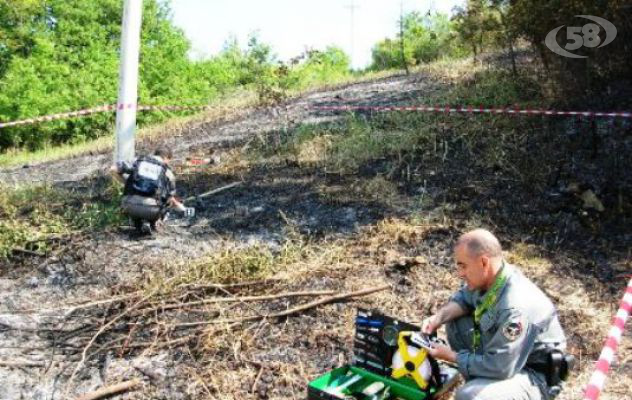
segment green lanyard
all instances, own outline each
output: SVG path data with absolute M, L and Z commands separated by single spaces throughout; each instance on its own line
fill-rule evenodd
M 497 302 L 498 294 L 506 284 L 507 278 L 504 263 L 499 271 L 492 286 L 485 295 L 481 304 L 474 309 L 474 318 L 473 351 L 474 351 L 479 347 L 481 339 L 480 322 L 482 315 L 490 309 Z

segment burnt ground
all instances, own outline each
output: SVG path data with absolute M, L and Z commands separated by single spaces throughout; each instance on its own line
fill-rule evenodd
M 60 399 L 132 378 L 143 379 L 143 389 L 118 398 L 229 398 L 285 399 L 304 398 L 306 383 L 328 369 L 351 360 L 352 324 L 356 306 L 372 307 L 414 323 L 445 301 L 458 284 L 451 270 L 450 243 L 462 232 L 474 226 L 488 227 L 501 237 L 510 261 L 517 263 L 557 302 L 573 351 L 581 365 L 561 399 L 577 398 L 597 356 L 631 267 L 629 215 L 617 202 L 622 192 L 610 191 L 599 174 L 565 168 L 545 187 L 531 186 L 503 165 L 478 165 L 454 142 L 448 157 L 412 157 L 407 164 L 388 159 L 369 162 L 354 174 L 335 173 L 318 164 L 304 164 L 288 158 L 248 159 L 248 151 L 259 143 L 275 141 L 304 124 L 333 124 L 344 115 L 309 111 L 308 105 L 421 103 L 449 85 L 423 75 L 391 78 L 313 93 L 278 107 L 247 110 L 233 120 L 196 123 L 185 128 L 177 138 L 163 139 L 175 146 L 178 157 L 214 155 L 217 163 L 206 166 L 177 166 L 180 192 L 187 197 L 240 180 L 241 185 L 195 203 L 199 215 L 193 220 L 169 219 L 163 232 L 150 239 L 135 239 L 125 227 L 75 235 L 71 244 L 47 259 L 26 257 L 12 260 L 0 276 L 0 359 L 28 361 L 38 366 L 0 366 L 0 398 Z M 147 306 L 135 289 L 158 276 L 182 273 L 182 265 L 211 257 L 209 264 L 226 260 L 218 255 L 248 250 L 271 257 L 269 261 L 236 258 L 254 269 L 272 265 L 270 272 L 253 276 L 279 280 L 230 290 L 232 297 L 310 290 L 346 291 L 389 284 L 392 289 L 366 297 L 308 310 L 291 317 L 189 331 L 174 325 L 250 314 L 254 308 L 243 303 L 234 309 L 174 311 L 150 317 L 129 312 L 94 341 L 93 352 L 69 383 L 86 344 L 101 328 L 134 307 L 136 299 L 144 307 L 174 300 L 167 294 Z M 109 164 L 110 155 L 102 154 L 0 171 L 0 181 L 7 183 L 46 182 L 67 190 L 83 190 L 104 183 L 98 176 Z M 632 344 L 628 328 L 602 399 L 631 398 Z M 574 178 L 596 191 L 611 212 L 599 214 L 583 208 L 578 195 L 565 189 Z M 256 312 L 267 314 L 288 309 L 301 302 L 284 298 L 257 306 Z M 188 286 L 179 301 L 197 300 L 224 294 Z M 538 158 L 514 163 L 519 170 L 537 169 Z M 103 306 L 81 308 L 70 313 L 69 305 L 102 300 Z M 245 272 L 233 262 L 234 276 L 229 282 L 239 281 Z M 129 296 L 122 304 L 111 300 L 118 296 Z M 300 255 L 286 256 L 288 246 Z M 129 338 L 122 347 L 117 338 Z

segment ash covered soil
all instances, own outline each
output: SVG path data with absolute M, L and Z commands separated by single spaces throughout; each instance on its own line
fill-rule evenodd
M 150 238 L 137 238 L 123 225 L 99 232 L 77 233 L 59 243 L 48 257 L 15 256 L 0 272 L 0 399 L 64 399 L 137 378 L 139 386 L 114 398 L 127 399 L 304 399 L 307 383 L 327 370 L 352 361 L 353 325 L 356 307 L 375 308 L 400 319 L 417 323 L 447 300 L 459 284 L 452 268 L 450 245 L 459 234 L 478 225 L 490 228 L 501 238 L 509 260 L 517 264 L 551 296 L 559 308 L 571 349 L 580 363 L 560 399 L 577 399 L 588 379 L 632 267 L 630 252 L 632 232 L 621 217 L 586 214 L 577 196 L 547 198 L 492 168 L 468 168 L 467 154 L 444 155 L 440 160 L 404 166 L 385 160 L 370 161 L 355 174 L 339 174 L 320 165 L 279 157 L 248 159 L 250 149 L 293 132 L 303 124 L 328 124 L 346 117 L 341 114 L 315 111 L 308 106 L 342 104 L 367 105 L 420 103 L 450 85 L 422 75 L 387 78 L 309 94 L 279 106 L 246 110 L 232 119 L 193 123 L 160 140 L 173 146 L 178 157 L 213 157 L 213 164 L 190 166 L 177 162 L 178 190 L 184 198 L 240 181 L 240 185 L 194 202 L 198 213 L 194 220 L 168 219 L 162 232 Z M 108 183 L 103 171 L 109 166 L 110 154 L 96 154 L 38 165 L 0 170 L 0 181 L 6 184 L 42 182 L 71 191 L 97 190 Z M 632 399 L 632 339 L 627 328 L 602 399 Z M 384 285 L 389 289 L 312 308 L 286 316 L 274 316 L 321 297 Z M 213 262 L 234 268 L 234 278 L 211 284 Z M 210 275 L 190 276 L 186 265 L 204 262 Z M 270 271 L 241 281 L 248 269 Z M 184 275 L 187 282 L 173 282 L 170 277 Z M 266 295 L 270 298 L 257 302 L 244 299 Z M 208 300 L 226 299 L 211 308 Z M 164 288 L 151 284 L 161 276 Z M 144 142 L 141 147 L 149 150 L 155 143 Z M 238 321 L 253 315 L 262 318 Z

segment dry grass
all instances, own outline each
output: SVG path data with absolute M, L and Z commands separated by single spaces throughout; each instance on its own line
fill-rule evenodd
M 422 65 L 416 68 L 416 72 L 426 73 L 436 78 L 441 79 L 443 83 L 456 83 L 464 81 L 469 81 L 474 78 L 475 74 L 484 70 L 484 66 L 479 62 L 475 62 L 470 58 L 465 58 L 456 60 L 449 59 L 441 60 L 431 63 Z
M 408 198 L 400 194 L 400 188 L 393 182 L 380 175 L 371 178 L 359 180 L 350 184 L 330 185 L 321 184 L 317 186 L 317 192 L 324 203 L 331 205 L 342 205 L 356 202 L 360 202 L 387 207 L 394 210 L 399 209 L 401 210 L 412 205 L 412 201 Z
M 569 351 L 575 355 L 579 362 L 578 370 L 568 383 L 567 389 L 560 398 L 565 399 L 572 399 L 581 397 L 581 386 L 586 384 L 593 370 L 594 363 L 598 358 L 613 316 L 616 312 L 620 293 L 613 296 L 606 287 L 595 278 L 579 274 L 571 270 L 559 268 L 557 263 L 570 265 L 558 257 L 557 262 L 549 260 L 541 255 L 536 247 L 518 243 L 508 254 L 508 261 L 521 266 L 524 273 L 543 289 L 557 306 L 562 324 L 565 328 L 569 342 Z M 609 378 L 606 391 L 601 399 L 621 399 L 632 392 L 632 380 L 630 380 L 630 363 L 632 343 L 629 336 L 623 340 L 619 350 L 619 362 L 614 365 Z M 620 286 L 624 286 L 623 279 Z
M 190 377 L 179 391 L 201 399 L 303 399 L 307 383 L 331 368 L 350 362 L 356 307 L 371 308 L 416 324 L 439 308 L 460 285 L 452 267 L 450 248 L 453 239 L 476 220 L 456 227 L 442 218 L 386 218 L 362 229 L 356 235 L 344 237 L 333 236 L 318 240 L 301 235 L 289 218 L 282 244 L 270 245 L 263 243 L 246 246 L 227 237 L 220 249 L 192 262 L 170 260 L 161 265 L 152 265 L 146 281 L 117 300 L 121 306 L 94 309 L 94 315 L 87 307 L 73 316 L 83 325 L 95 324 L 90 336 L 106 321 L 118 321 L 102 333 L 99 341 L 86 352 L 88 359 L 112 350 L 121 357 L 142 352 L 144 357 L 170 350 L 187 357 L 176 366 L 177 377 Z M 507 260 L 520 266 L 525 273 L 547 292 L 557 305 L 570 342 L 570 350 L 580 359 L 579 368 L 560 399 L 576 399 L 593 368 L 619 295 L 613 296 L 600 281 L 568 270 L 562 270 L 536 246 L 517 242 L 507 252 Z M 626 337 L 619 351 L 620 361 L 614 366 L 603 400 L 623 399 L 630 385 L 630 340 Z M 282 319 L 269 316 L 327 297 L 329 293 L 343 293 L 387 284 L 391 289 L 366 296 L 316 307 Z M 146 387 L 136 398 L 158 396 L 158 384 Z M 75 344 L 85 346 L 85 340 Z
M 330 135 L 324 135 L 322 136 L 317 136 L 298 144 L 295 157 L 298 163 L 302 165 L 307 165 L 320 164 L 327 160 L 327 157 L 332 145 L 332 139 Z
M 265 397 L 282 399 L 302 398 L 307 383 L 323 372 L 323 365 L 335 366 L 349 361 L 356 306 L 374 308 L 408 321 L 419 323 L 423 317 L 429 315 L 448 299 L 459 283 L 453 271 L 441 263 L 449 247 L 437 249 L 438 255 L 428 250 L 428 242 L 434 243 L 433 232 L 452 229 L 435 223 L 416 223 L 411 220 L 389 219 L 364 229 L 356 238 L 328 240 L 301 248 L 300 255 L 284 259 L 279 268 L 270 269 L 268 277 L 283 279 L 281 286 L 325 289 L 348 290 L 388 283 L 393 289 L 356 300 L 349 304 L 324 306 L 316 312 L 276 322 L 267 320 L 236 326 L 213 327 L 206 330 L 204 344 L 209 369 L 202 373 L 203 380 L 209 385 L 211 399 L 216 396 L 228 399 Z M 537 247 L 518 244 L 507 253 L 508 260 L 521 266 L 522 270 L 548 293 L 557 305 L 570 342 L 570 349 L 579 359 L 579 370 L 571 379 L 561 399 L 577 398 L 592 369 L 593 362 L 597 357 L 616 302 L 598 281 L 564 271 L 556 271 L 552 262 L 538 252 Z M 629 388 L 630 379 L 620 374 L 629 371 L 630 344 L 627 338 L 620 350 L 620 363 L 614 366 L 604 399 L 621 399 Z M 233 382 L 247 382 L 237 388 Z M 303 342 L 313 344 L 301 348 Z

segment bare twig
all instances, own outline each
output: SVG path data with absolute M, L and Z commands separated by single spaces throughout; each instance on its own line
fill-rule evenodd
M 249 302 L 269 300 L 273 300 L 282 298 L 303 297 L 311 296 L 330 295 L 336 293 L 333 291 L 309 291 L 305 292 L 291 292 L 271 295 L 236 297 L 223 297 L 207 299 L 193 302 L 170 304 L 158 306 L 145 310 L 141 312 L 151 312 L 161 310 L 167 310 L 192 306 L 217 303 L 240 302 Z
M 279 318 L 295 314 L 321 305 L 339 301 L 353 297 L 357 297 L 366 295 L 387 289 L 391 285 L 386 284 L 378 287 L 360 290 L 359 291 L 343 293 L 310 302 L 306 304 L 281 312 L 265 315 L 258 315 L 239 318 L 204 321 L 200 321 L 196 322 L 177 324 L 176 327 L 188 327 L 212 324 L 225 324 L 259 320 L 265 318 Z
M 9 311 L 13 314 L 29 314 L 34 313 L 41 314 L 45 314 L 53 312 L 58 312 L 61 310 L 67 310 L 64 316 L 68 317 L 78 310 L 83 309 L 87 309 L 107 304 L 128 300 L 134 297 L 141 292 L 135 292 L 129 294 L 96 301 L 61 307 L 53 309 L 22 309 Z
M 71 384 L 73 381 L 76 374 L 85 362 L 89 350 L 99 336 L 118 321 L 125 316 L 139 307 L 150 298 L 156 294 L 161 288 L 161 286 L 157 286 L 148 294 L 138 301 L 133 305 L 111 320 L 106 324 L 101 327 L 97 333 L 93 336 L 89 342 L 84 348 L 81 359 L 74 370 L 67 383 L 67 388 L 69 389 Z M 173 278 L 167 281 L 167 282 L 173 279 Z
M 42 368 L 46 366 L 46 363 L 42 361 L 0 361 L 0 367 L 40 367 Z
M 135 388 L 141 384 L 141 380 L 135 379 L 134 380 L 123 382 L 118 384 L 105 387 L 99 389 L 93 392 L 88 393 L 80 396 L 75 399 L 77 400 L 96 400 L 104 397 L 109 396 L 130 390 Z
M 261 367 L 260 365 L 258 374 L 257 374 L 250 391 L 251 393 L 255 393 L 256 389 L 256 387 L 262 374 L 264 368 L 263 367 L 262 365 Z
M 187 197 L 183 202 L 186 202 L 211 196 L 225 190 L 232 188 L 241 184 L 243 182 L 239 181 L 238 182 L 234 182 L 228 185 L 209 191 L 204 193 L 200 195 Z
M 276 283 L 283 281 L 283 279 L 275 278 L 269 278 L 271 279 L 266 279 L 249 281 L 226 284 L 212 283 L 214 284 L 187 284 L 179 286 L 182 288 L 190 288 L 195 290 L 214 289 L 225 289 L 238 288 L 252 286 L 264 285 L 268 285 Z
M 34 251 L 21 248 L 13 248 L 10 250 L 14 253 L 19 253 L 31 256 L 40 257 L 46 257 L 46 254 L 44 253 Z

